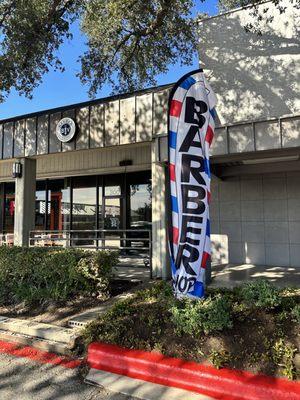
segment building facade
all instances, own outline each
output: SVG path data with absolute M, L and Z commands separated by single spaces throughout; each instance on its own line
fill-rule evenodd
M 39 244 L 49 245 L 56 240 L 57 244 L 91 247 L 122 247 L 126 255 L 137 241 L 141 247 L 153 247 L 152 267 L 154 276 L 161 277 L 166 273 L 165 208 L 165 164 L 159 160 L 159 136 L 166 136 L 169 86 L 165 86 L 145 91 L 103 99 L 0 121 L 0 230 L 3 242 L 8 244 L 13 240 L 16 245 Z M 70 142 L 61 141 L 57 134 L 58 130 L 71 129 L 68 125 L 59 126 L 67 118 L 75 122 L 75 136 Z M 13 170 L 20 162 L 22 165 L 21 177 L 13 178 Z M 151 244 L 147 233 L 151 233 Z
M 170 86 L 163 86 L 143 91 L 82 103 L 0 121 L 0 231 L 3 243 L 51 245 L 56 242 L 68 246 L 121 248 L 124 256 L 129 256 L 133 247 L 137 255 L 148 247 L 153 277 L 169 277 L 166 236 L 166 207 L 167 117 Z M 213 263 L 250 263 L 266 265 L 300 266 L 300 146 L 299 83 L 300 68 L 299 45 L 299 13 L 287 3 L 286 13 L 282 16 L 270 5 L 269 12 L 275 15 L 274 21 L 264 25 L 261 36 L 246 32 L 243 26 L 252 19 L 251 8 L 244 8 L 201 21 L 199 25 L 199 50 L 201 63 L 218 98 L 218 123 L 212 148 L 211 164 L 213 175 L 212 186 L 211 222 Z M 67 136 L 72 130 L 71 121 L 75 122 L 75 137 L 69 141 L 58 135 Z
M 258 8 L 265 17 L 259 26 L 250 6 L 204 20 L 199 25 L 199 48 L 200 60 L 208 78 L 218 98 L 218 128 L 216 132 L 212 159 L 214 172 L 211 213 L 214 256 L 214 262 L 248 263 L 279 266 L 300 266 L 300 110 L 300 43 L 299 39 L 300 13 L 288 0 L 282 0 L 279 5 L 287 8 L 283 14 L 270 2 L 263 2 Z M 250 24 L 260 28 L 261 34 L 246 32 L 245 27 Z M 266 16 L 274 18 L 266 23 Z

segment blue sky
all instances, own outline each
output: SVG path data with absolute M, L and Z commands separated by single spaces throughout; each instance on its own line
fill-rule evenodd
M 88 93 L 88 87 L 82 85 L 76 75 L 80 68 L 80 64 L 77 61 L 79 55 L 83 53 L 85 46 L 85 38 L 81 33 L 78 24 L 74 24 L 72 29 L 73 33 L 73 40 L 65 42 L 59 50 L 60 57 L 65 67 L 65 73 L 51 71 L 45 76 L 41 85 L 34 90 L 32 101 L 23 96 L 20 96 L 13 90 L 4 103 L 0 104 L 0 119 L 2 119 L 38 111 L 45 109 L 57 107 L 89 100 Z M 190 70 L 198 67 L 198 58 L 196 54 L 192 66 L 182 66 L 178 65 L 170 66 L 169 73 L 158 76 L 157 80 L 159 85 L 176 81 L 184 74 Z M 197 5 L 193 11 L 194 15 L 198 11 L 205 12 L 210 15 L 217 14 L 217 0 L 207 0 L 203 5 L 200 0 L 196 0 Z M 110 86 L 105 86 L 98 92 L 97 97 L 104 97 L 110 95 L 111 91 Z

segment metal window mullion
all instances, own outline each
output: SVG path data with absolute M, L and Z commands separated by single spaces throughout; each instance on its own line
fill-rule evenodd
M 1 217 L 0 222 L 0 232 L 4 233 L 3 232 L 4 228 L 5 208 L 5 185 L 4 183 L 0 183 L 0 197 L 2 200 L 0 206 Z
M 45 182 L 45 219 L 44 226 L 45 230 L 47 230 L 48 222 L 48 207 L 49 201 L 48 184 L 49 179 L 46 179 Z M 50 203 L 50 213 L 51 211 L 51 201 Z

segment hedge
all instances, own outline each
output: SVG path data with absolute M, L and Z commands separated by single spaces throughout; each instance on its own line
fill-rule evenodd
M 112 267 L 118 263 L 118 255 L 116 252 L 100 251 L 87 251 L 75 249 L 57 249 L 10 247 L 0 246 L 0 305 L 15 304 L 21 302 L 32 303 L 53 300 L 57 301 L 70 299 L 76 296 L 93 296 L 102 297 L 107 295 L 109 289 L 109 285 Z

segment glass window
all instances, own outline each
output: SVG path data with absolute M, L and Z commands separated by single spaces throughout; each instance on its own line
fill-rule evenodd
M 117 230 L 121 228 L 121 199 L 119 198 L 105 198 L 105 203 L 104 228 L 107 229 Z
M 14 227 L 15 205 L 15 183 L 6 183 L 5 186 L 5 191 L 4 212 L 4 231 L 7 233 L 13 233 L 14 231 Z
M 45 181 L 37 181 L 36 184 L 36 188 L 35 217 L 35 229 L 38 230 L 44 230 L 46 226 L 46 215 L 47 211 L 46 206 L 46 188 Z
M 110 176 L 105 176 L 104 181 L 105 185 L 104 194 L 105 198 L 107 196 L 121 196 L 121 176 L 119 175 L 114 175 Z
M 4 228 L 4 193 L 5 187 L 4 183 L 0 183 L 0 233 L 2 233 Z
M 138 173 L 128 177 L 129 185 L 129 227 L 132 229 L 150 229 L 151 227 L 152 210 L 151 195 L 152 190 L 151 185 L 150 174 L 142 173 Z
M 50 208 L 48 204 L 48 209 L 50 212 L 48 219 L 48 229 L 53 230 L 70 230 L 70 185 L 68 179 L 60 179 L 58 180 L 48 180 L 48 199 L 50 206 Z
M 102 182 L 100 182 L 98 188 L 98 203 L 99 207 L 98 208 L 98 217 L 99 225 L 98 229 L 103 229 L 104 227 L 103 209 L 103 191 Z
M 72 215 L 72 230 L 80 231 L 95 230 L 96 228 L 97 195 L 96 184 L 96 176 L 91 176 L 89 177 L 81 177 L 73 179 L 73 192 Z M 94 237 L 95 233 L 93 232 L 76 232 L 72 235 L 73 243 L 77 245 L 92 245 L 94 242 L 86 239 Z

